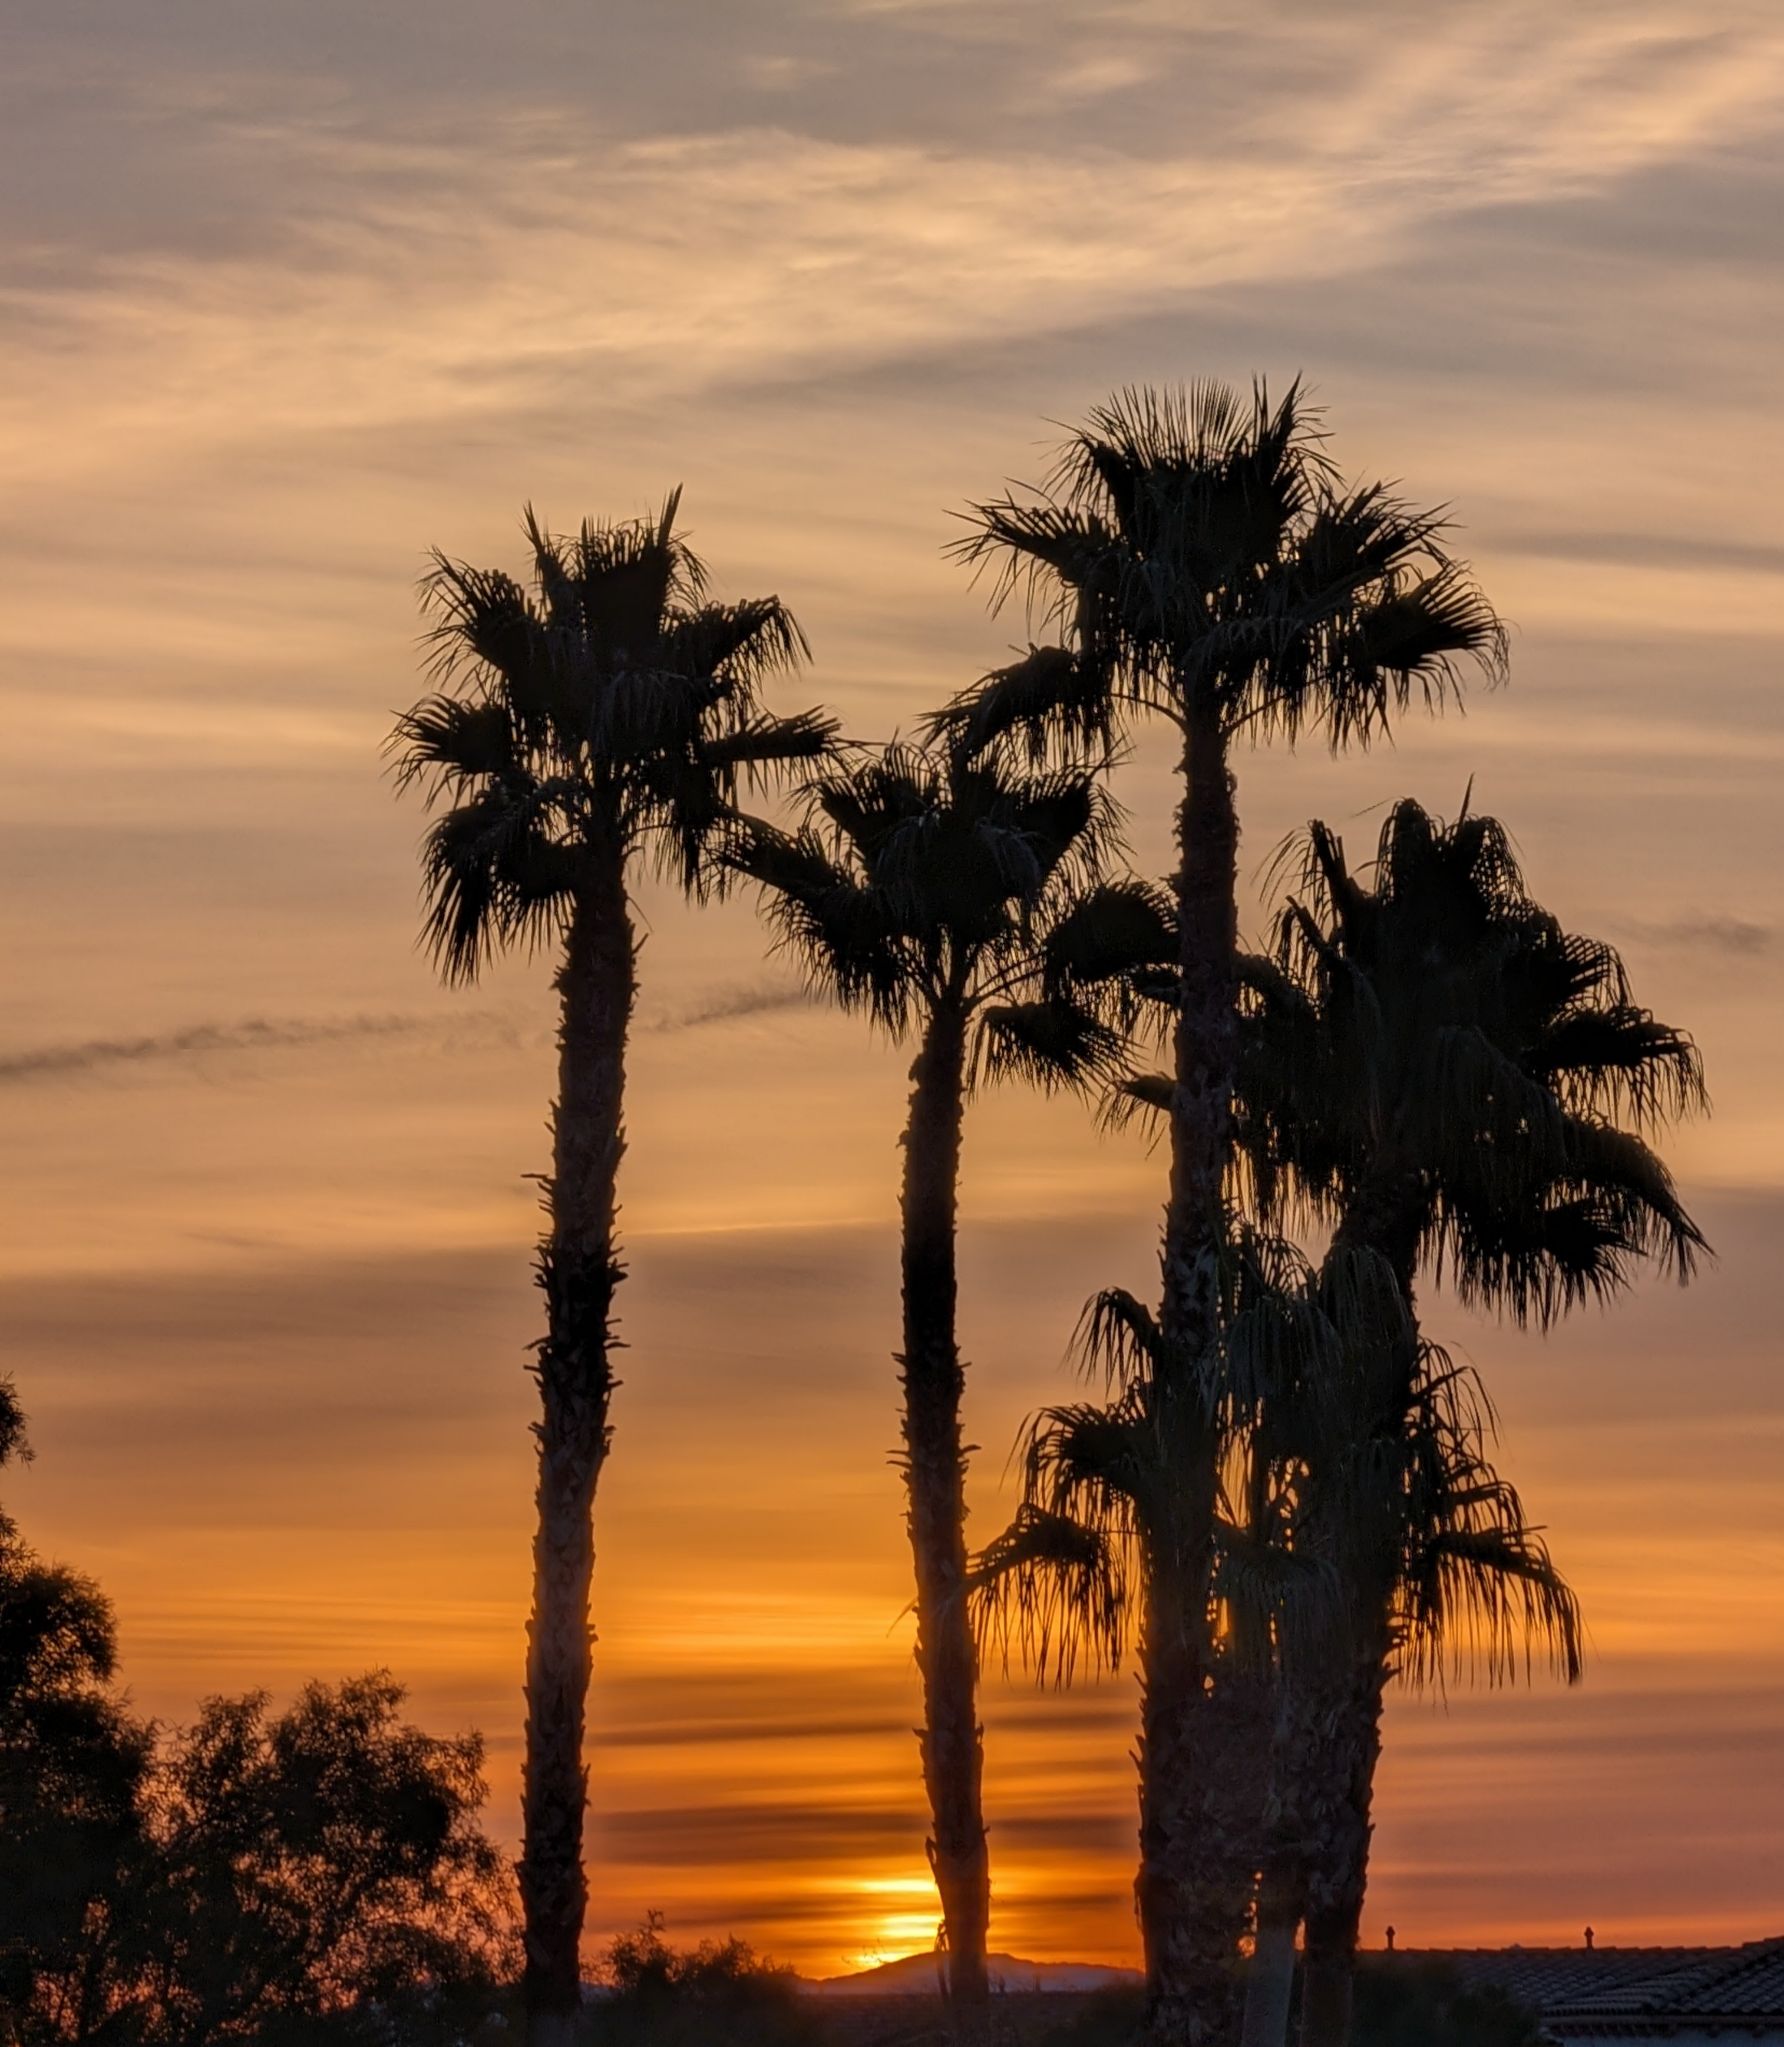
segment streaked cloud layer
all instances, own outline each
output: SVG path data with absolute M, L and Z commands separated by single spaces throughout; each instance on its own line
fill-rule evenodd
M 442 994 L 413 947 L 413 812 L 394 801 L 377 749 L 417 682 L 413 585 L 427 547 L 514 563 L 516 512 L 633 511 L 678 480 L 725 589 L 779 588 L 813 634 L 819 695 L 869 736 L 908 721 L 1019 638 L 941 558 L 952 507 L 1040 467 L 1053 421 L 1130 377 L 1307 373 L 1330 408 L 1339 458 L 1448 503 L 1515 634 L 1513 687 L 1366 760 L 1258 756 L 1242 764 L 1250 862 L 1316 809 L 1365 843 L 1394 795 L 1498 809 L 1555 909 L 1625 945 L 1643 998 L 1701 1034 L 1719 1113 L 1677 1146 L 1723 1260 L 1692 1296 L 1655 1295 L 1540 1344 L 1480 1330 L 1519 1471 L 1589 1599 L 1598 1648 L 1584 1692 L 1402 1710 L 1374 1914 L 1411 1938 L 1762 1933 L 1782 1829 L 1756 1761 L 1775 1737 L 1784 1532 L 1772 1473 L 1784 1419 L 1766 1277 L 1784 1183 L 1778 1067 L 1783 432 L 1775 401 L 1784 26 L 1761 5 L 1208 6 L 1103 3 L 611 4 L 592 20 L 537 1 L 79 8 L 23 0 L 11 11 L 0 142 L 4 313 L 0 825 L 10 977 L 0 1002 L 0 1071 L 11 1143 L 0 1257 L 7 1339 L 41 1442 L 20 1515 L 117 1592 L 138 1698 L 177 1715 L 204 1690 L 391 1660 L 431 1715 L 487 1728 L 509 1823 L 527 1504 L 527 1262 L 551 1061 L 543 970 L 515 966 L 470 999 Z M 627 1168 L 629 1362 L 602 1542 L 602 1925 L 663 1905 L 686 1931 L 736 1924 L 817 1967 L 926 1938 L 888 1359 L 899 1059 L 799 998 L 739 904 L 697 918 L 652 895 Z M 982 1528 L 1015 1422 L 1049 1392 L 1077 1298 L 1095 1283 L 1145 1282 L 1157 1165 L 1062 1105 L 988 1099 L 969 1138 L 970 1329 Z M 1126 1954 L 1128 1686 L 1069 1701 L 994 1688 L 990 1709 L 1006 1946 Z M 1140 861 L 1164 859 L 1163 766 L 1146 750 L 1124 775 Z

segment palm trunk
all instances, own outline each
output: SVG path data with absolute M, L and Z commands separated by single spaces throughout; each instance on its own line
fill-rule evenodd
M 1393 1634 L 1401 1532 L 1391 1518 L 1354 1531 L 1347 1567 L 1352 1598 L 1352 1635 L 1346 1659 L 1325 1685 L 1314 1685 L 1305 1722 L 1315 1733 L 1298 1771 L 1299 1825 L 1305 1846 L 1305 1947 L 1300 2047 L 1350 2047 L 1355 1967 L 1368 1874 L 1374 1778 L 1381 1750 L 1381 1719 L 1393 1658 Z M 1386 1259 L 1411 1315 L 1422 1211 L 1415 1181 L 1383 1166 L 1355 1193 L 1335 1233 L 1333 1250 L 1369 1251 Z M 1391 1445 L 1399 1440 L 1411 1404 L 1416 1355 L 1411 1350 L 1384 1362 L 1378 1411 L 1357 1417 L 1364 1439 Z
M 1381 1750 L 1381 1716 L 1388 1666 L 1382 1654 L 1358 1657 L 1333 1717 L 1328 1796 L 1320 1804 L 1321 1829 L 1309 1855 L 1301 2033 L 1301 2047 L 1350 2047 L 1356 1954 L 1367 1881 L 1374 1774 Z
M 942 1906 L 946 1990 L 958 2031 L 971 2033 L 981 2025 L 988 1998 L 986 1962 L 990 1895 L 987 1841 L 982 1811 L 982 1734 L 976 1710 L 977 1661 L 966 1597 L 965 1465 L 960 1416 L 964 1379 L 957 1346 L 956 1208 L 965 1076 L 965 1015 L 959 1004 L 945 1003 L 934 1010 L 912 1071 L 902 1188 L 903 1417 L 909 1524 L 916 1578 L 917 1658 L 924 1691 L 923 1770 L 933 1823 L 928 1850 Z
M 528 2047 L 570 2047 L 581 2008 L 581 1937 L 588 1900 L 582 1837 L 587 1791 L 583 1744 L 593 1636 L 590 1625 L 594 1497 L 608 1447 L 612 1375 L 610 1314 L 621 1271 L 616 1254 L 616 1179 L 623 1148 L 624 1054 L 635 989 L 634 942 L 620 857 L 616 851 L 576 902 L 557 979 L 560 1000 L 559 1091 L 553 1122 L 553 1174 L 546 1191 L 551 1223 L 537 1265 L 549 1326 L 535 1365 L 541 1395 L 533 1601 L 528 1633 L 522 1852 L 519 1867 L 525 1938 L 524 1994 Z
M 1286 1854 L 1267 1863 L 1259 1885 L 1254 1950 L 1247 1973 L 1241 2047 L 1285 2047 L 1289 2032 L 1294 1981 L 1296 1938 L 1303 1912 L 1299 1860 Z
M 1151 1395 L 1166 1470 L 1162 1502 L 1147 1528 L 1145 1638 L 1142 1644 L 1141 1863 L 1136 1892 L 1146 1962 L 1149 2036 L 1174 2047 L 1209 2047 L 1230 2041 L 1235 2030 L 1239 1943 L 1246 1923 L 1255 1855 L 1252 1806 L 1260 1758 L 1244 1754 L 1245 1730 L 1229 1689 L 1219 1684 L 1210 1606 L 1221 1424 L 1208 1390 L 1221 1338 L 1219 1265 L 1225 1236 L 1223 1203 L 1236 1054 L 1237 814 L 1219 718 L 1204 711 L 1191 718 L 1183 752 L 1184 791 L 1178 818 L 1181 1003 L 1176 1029 L 1170 1196 L 1165 1219 L 1161 1324 L 1167 1353 Z

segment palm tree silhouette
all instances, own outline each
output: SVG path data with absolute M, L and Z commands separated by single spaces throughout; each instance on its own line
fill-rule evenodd
M 1584 1662 L 1578 1606 L 1514 1487 L 1495 1470 L 1488 1452 L 1496 1417 L 1474 1375 L 1419 1335 L 1411 1308 L 1384 1260 L 1368 1251 L 1332 1249 L 1314 1281 L 1334 1325 L 1350 1338 L 1306 1359 L 1310 1376 L 1264 1416 L 1249 1448 L 1254 1469 L 1264 1472 L 1267 1510 L 1246 1532 L 1319 1560 L 1332 1574 L 1332 1598 L 1313 1641 L 1286 1641 L 1272 1664 L 1267 1712 L 1272 1753 L 1271 1823 L 1264 1833 L 1253 1957 L 1247 1971 L 1242 2047 L 1282 2047 L 1288 2029 L 1297 1932 L 1306 1906 L 1308 1871 L 1345 1867 L 1356 1838 L 1379 1753 L 1379 1715 L 1366 1745 L 1355 1742 L 1346 1710 L 1345 1676 L 1355 1667 L 1358 1587 L 1368 1585 L 1382 1606 L 1374 1625 L 1387 1648 L 1380 1675 L 1417 1689 L 1463 1673 L 1496 1685 L 1531 1675 L 1539 1650 L 1560 1678 L 1576 1683 Z M 1356 1419 L 1399 1407 L 1401 1427 L 1393 1437 L 1359 1430 Z M 1321 2027 L 1322 1993 L 1317 1988 L 1306 2012 L 1310 2032 Z M 1385 1289 L 1363 1314 L 1357 1303 Z
M 924 1691 L 922 1758 L 933 1828 L 928 1850 L 941 1902 L 947 1991 L 960 2026 L 971 2032 L 984 2015 L 990 1883 L 981 1797 L 982 1741 L 976 1706 L 977 1663 L 966 1598 L 964 1376 L 957 1341 L 957 1192 L 965 1107 L 977 1084 L 1015 1077 L 1049 1087 L 1110 1079 L 1121 1063 L 1125 1042 L 1095 1004 L 1088 888 L 1116 835 L 1116 814 L 1095 775 L 1079 770 L 1026 771 L 951 748 L 894 743 L 822 772 L 809 785 L 809 817 L 794 833 L 752 824 L 733 858 L 761 886 L 772 928 L 813 985 L 915 1050 L 905 1131 L 901 1207 L 903 1455 L 915 1576 L 916 1654 Z M 1061 960 L 1080 962 L 1068 990 Z
M 813 713 L 777 719 L 761 707 L 760 684 L 807 653 L 798 625 L 775 597 L 726 605 L 707 600 L 704 568 L 676 531 L 679 491 L 652 520 L 584 524 L 574 537 L 552 535 L 527 511 L 534 585 L 438 555 L 425 588 L 439 689 L 400 719 L 393 740 L 399 777 L 447 804 L 424 840 L 425 938 L 448 980 L 471 982 L 493 954 L 516 946 L 553 948 L 560 1013 L 552 1172 L 544 1185 L 549 1224 L 536 1264 L 548 1322 L 534 1368 L 541 1396 L 533 1600 L 528 1636 L 522 1892 L 526 1937 L 525 1994 L 531 2047 L 569 2043 L 580 2007 L 580 1940 L 588 1892 L 581 1854 L 587 1783 L 582 1751 L 589 1670 L 594 1495 L 609 1443 L 613 1296 L 619 1282 L 615 1187 L 623 1146 L 624 1055 L 637 982 L 631 889 L 639 862 L 653 862 L 697 898 L 718 882 L 739 783 L 822 755 L 832 742 L 829 722 Z
M 1178 983 L 1169 1113 L 1171 1159 L 1151 1414 L 1171 1477 L 1143 1525 L 1141 1853 L 1137 1886 L 1153 2037 L 1200 2044 L 1230 2032 L 1234 1958 L 1252 1889 L 1247 1834 L 1233 1805 L 1244 1759 L 1222 1752 L 1213 1588 L 1220 1464 L 1221 1265 L 1230 1235 L 1227 1190 L 1237 1049 L 1237 815 L 1230 752 L 1234 739 L 1322 728 L 1334 745 L 1369 737 L 1415 694 L 1439 700 L 1459 686 L 1461 660 L 1499 663 L 1500 627 L 1463 568 L 1443 551 L 1439 517 L 1404 507 L 1381 485 L 1341 486 L 1296 386 L 1274 405 L 1260 384 L 1249 403 L 1217 384 L 1173 392 L 1127 391 L 1101 406 L 1069 441 L 1048 490 L 976 506 L 963 560 L 1000 565 L 999 598 L 1021 588 L 1065 643 L 1038 648 L 950 706 L 941 723 L 974 747 L 1102 743 L 1140 714 L 1164 716 L 1180 733 L 1181 794 L 1176 815 Z
M 1340 839 L 1318 822 L 1305 835 L 1301 896 L 1280 913 L 1274 957 L 1244 961 L 1240 1141 L 1260 1211 L 1275 1224 L 1329 1222 L 1334 1230 L 1328 1273 L 1363 1253 L 1384 1262 L 1412 1320 L 1421 1264 L 1467 1300 L 1545 1327 L 1573 1304 L 1616 1294 L 1646 1259 L 1687 1278 L 1704 1241 L 1641 1131 L 1705 1104 L 1700 1062 L 1690 1039 L 1634 1004 L 1622 963 L 1610 947 L 1568 933 L 1529 896 L 1504 827 L 1467 811 L 1446 827 L 1409 799 L 1390 812 L 1368 883 L 1351 874 Z M 1394 1675 L 1430 1675 L 1439 1631 L 1421 1630 L 1412 1603 L 1432 1597 L 1421 1552 L 1430 1416 L 1416 1341 L 1384 1348 L 1338 1409 L 1340 1425 L 1309 1446 L 1302 1484 L 1309 1514 L 1332 1525 L 1352 1623 L 1344 1650 L 1301 1676 L 1288 1822 L 1300 1845 L 1266 1883 L 1265 1933 L 1281 1951 L 1281 1920 L 1306 1914 L 1305 2047 L 1338 2047 L 1347 2040 L 1383 1692 Z M 1463 1556 L 1493 1565 L 1494 1582 L 1548 1597 L 1546 1552 L 1534 1552 L 1525 1575 L 1521 1517 L 1496 1481 L 1476 1481 L 1489 1528 L 1464 1527 Z M 1546 1606 L 1524 1618 L 1547 1626 L 1557 1618 Z M 1513 1553 L 1481 1551 L 1511 1537 Z

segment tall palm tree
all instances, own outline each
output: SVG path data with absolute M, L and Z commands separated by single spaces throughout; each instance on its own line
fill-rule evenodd
M 1439 518 L 1401 505 L 1383 486 L 1340 484 L 1297 387 L 1274 404 L 1260 385 L 1249 401 L 1205 383 L 1180 392 L 1127 391 L 1100 407 L 1067 444 L 1048 490 L 976 506 L 963 559 L 1001 565 L 1000 597 L 1020 588 L 1064 641 L 1031 652 L 950 707 L 943 724 L 973 746 L 1104 742 L 1137 716 L 1163 716 L 1181 739 L 1175 892 L 1180 947 L 1154 1415 L 1170 1476 L 1140 1528 L 1143 1603 L 1140 1869 L 1137 1884 L 1153 2037 L 1198 2045 L 1229 2033 L 1234 1957 L 1249 1907 L 1250 1857 L 1232 1802 L 1245 1762 L 1223 1733 L 1213 1586 L 1220 1459 L 1221 1264 L 1227 1248 L 1238 981 L 1234 740 L 1322 728 L 1334 745 L 1370 736 L 1415 695 L 1438 700 L 1458 687 L 1463 660 L 1498 663 L 1501 629 L 1464 569 L 1443 551 Z
M 957 1193 L 965 1107 L 975 1085 L 1008 1077 L 1073 1087 L 1113 1075 L 1124 1051 L 1120 1034 L 1081 992 L 1062 992 L 1049 959 L 1095 939 L 1086 925 L 1086 891 L 1115 836 L 1115 814 L 1095 775 L 1071 769 L 1031 773 L 943 746 L 926 749 L 896 743 L 820 773 L 809 786 L 809 818 L 795 833 L 754 825 L 734 858 L 762 886 L 773 929 L 814 985 L 915 1050 L 905 1131 L 901 1209 L 903 1456 L 915 1577 L 916 1655 L 924 1691 L 922 1761 L 932 1820 L 929 1854 L 941 1902 L 947 1992 L 965 2031 L 977 2026 L 987 1999 L 988 1855 L 981 1799 L 982 1741 L 976 1702 L 977 1664 L 966 1598 L 964 1379 L 956 1328 Z
M 1467 810 L 1447 827 L 1407 800 L 1389 814 L 1370 881 L 1352 875 L 1339 838 L 1317 822 L 1306 835 L 1302 895 L 1281 912 L 1274 958 L 1247 960 L 1240 1063 L 1241 1141 L 1261 1211 L 1273 1220 L 1333 1224 L 1332 1266 L 1364 1252 L 1386 1262 L 1415 1328 L 1415 1279 L 1424 1266 L 1468 1300 L 1543 1327 L 1576 1302 L 1613 1296 L 1646 1259 L 1687 1278 L 1704 1241 L 1642 1131 L 1705 1103 L 1701 1067 L 1691 1039 L 1635 1005 L 1621 961 L 1610 947 L 1568 933 L 1529 896 L 1504 828 Z M 1416 1581 L 1421 1393 L 1416 1345 L 1383 1352 L 1337 1429 L 1311 1448 L 1303 1487 L 1313 1512 L 1335 1520 L 1352 1624 L 1345 1652 L 1301 1684 L 1302 1762 L 1287 1796 L 1302 1849 L 1270 1888 L 1279 1915 L 1305 1912 L 1304 2047 L 1339 2047 L 1348 2038 L 1354 1953 L 1366 1881 L 1372 1794 L 1383 1692 L 1395 1674 L 1422 1667 L 1404 1614 L 1408 1584 Z M 1361 1467 L 1384 1475 L 1371 1498 L 1348 1480 Z
M 438 555 L 425 587 L 439 689 L 401 718 L 393 740 L 400 778 L 447 805 L 424 841 L 425 937 L 448 980 L 469 983 L 496 951 L 552 948 L 561 1021 L 547 1228 L 537 1259 L 547 1318 L 534 1369 L 541 1396 L 533 1598 L 528 1633 L 522 1889 L 528 2038 L 533 2047 L 567 2044 L 580 2007 L 580 1939 L 588 1895 L 581 1848 L 587 1783 L 582 1753 L 589 1670 L 594 1495 L 609 1443 L 613 1301 L 619 1278 L 615 1188 L 623 1146 L 624 1057 L 636 986 L 632 892 L 641 864 L 653 863 L 698 898 L 715 883 L 740 783 L 822 755 L 832 742 L 829 722 L 814 713 L 779 719 L 762 708 L 761 683 L 796 666 L 807 650 L 796 622 L 776 597 L 723 605 L 707 598 L 705 570 L 676 530 L 679 491 L 650 520 L 585 524 L 570 538 L 549 533 L 528 510 L 533 586 Z

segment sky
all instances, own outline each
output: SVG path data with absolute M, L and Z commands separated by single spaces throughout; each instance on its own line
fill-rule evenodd
M 944 557 L 963 505 L 1042 471 L 1061 424 L 1128 381 L 1306 376 L 1343 467 L 1441 504 L 1512 632 L 1511 683 L 1360 757 L 1266 751 L 1241 758 L 1247 934 L 1262 934 L 1269 852 L 1313 815 L 1365 854 L 1393 798 L 1503 816 L 1548 906 L 1624 949 L 1641 999 L 1700 1039 L 1716 1109 L 1668 1146 L 1718 1259 L 1687 1293 L 1659 1284 L 1538 1340 L 1429 1301 L 1427 1324 L 1486 1374 L 1505 1424 L 1501 1453 L 1583 1598 L 1592 1634 L 1584 1685 L 1394 1702 L 1366 1935 L 1411 1944 L 1738 1939 L 1784 1932 L 1784 1389 L 1772 1278 L 1784 1219 L 1784 905 L 1784 521 L 1775 339 L 1784 325 L 1784 20 L 1767 4 L 1167 4 L 1167 0 L 384 1 L 10 0 L 0 35 L 0 861 L 0 1350 L 32 1416 L 37 1462 L 5 1484 L 8 1511 L 112 1594 L 136 1705 L 177 1722 L 205 1695 L 389 1665 L 427 1725 L 486 1733 L 495 1830 L 514 1838 L 530 1494 L 529 1265 L 551 1077 L 546 969 L 522 961 L 446 993 L 415 946 L 417 806 L 393 792 L 380 751 L 394 713 L 421 691 L 415 585 L 428 549 L 520 569 L 519 514 L 632 516 L 676 486 L 721 595 L 779 592 L 809 631 L 815 662 L 779 694 L 882 738 L 998 662 L 1024 634 Z M 742 902 L 699 914 L 648 888 L 624 1182 L 623 1387 L 599 1505 L 590 1946 L 659 1908 L 677 1939 L 734 1931 L 816 1973 L 923 1948 L 932 1938 L 895 1442 L 895 1163 L 905 1058 L 801 997 Z M 964 1174 L 963 1298 L 974 1533 L 999 1527 L 1021 1417 L 1069 1388 L 1064 1345 L 1088 1292 L 1152 1278 L 1161 1162 L 1068 1103 L 994 1094 L 973 1107 Z M 985 1693 L 997 1946 L 1028 1955 L 1134 1960 L 1131 1675 L 1060 1697 L 993 1669 Z M 1168 779 L 1146 746 L 1119 778 L 1139 867 L 1165 864 Z

